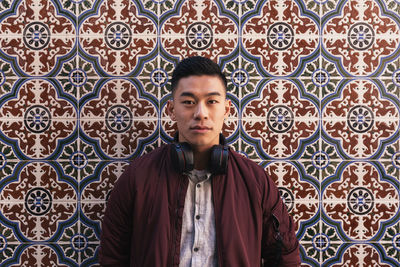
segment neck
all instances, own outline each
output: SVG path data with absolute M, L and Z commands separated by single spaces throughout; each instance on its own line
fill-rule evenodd
M 210 148 L 209 150 L 203 151 L 194 150 L 193 152 L 194 162 L 194 168 L 198 170 L 202 170 L 207 169 L 210 158 L 210 152 L 211 154 Z

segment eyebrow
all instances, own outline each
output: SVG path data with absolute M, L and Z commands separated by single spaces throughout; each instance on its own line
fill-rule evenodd
M 183 95 L 183 97 L 188 96 L 186 97 L 191 97 L 195 98 L 195 95 L 193 93 L 189 92 L 183 92 L 179 95 L 182 97 Z M 207 94 L 205 95 L 207 96 L 220 96 L 222 95 L 218 92 L 211 92 Z

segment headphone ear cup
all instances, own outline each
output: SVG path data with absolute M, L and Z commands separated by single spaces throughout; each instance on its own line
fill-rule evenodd
M 179 173 L 187 172 L 193 170 L 194 166 L 194 164 L 193 153 L 189 144 L 185 143 L 174 143 L 172 148 L 171 150 L 173 163 L 176 169 Z
M 225 174 L 227 170 L 228 161 L 229 153 L 229 146 L 216 145 L 211 149 L 211 154 L 209 166 L 211 173 L 216 174 Z

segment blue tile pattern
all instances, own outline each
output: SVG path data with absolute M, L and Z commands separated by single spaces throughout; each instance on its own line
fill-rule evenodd
M 400 254 L 400 139 L 400 2 L 395 0 L 91 0 L 1 0 L 0 5 L 0 266 L 96 266 L 102 218 L 108 194 L 130 160 L 172 140 L 176 126 L 167 116 L 165 108 L 170 95 L 169 79 L 177 62 L 184 57 L 198 55 L 210 57 L 222 66 L 228 78 L 228 96 L 232 102 L 231 114 L 225 123 L 224 133 L 233 148 L 262 165 L 277 184 L 285 203 L 296 222 L 301 248 L 302 266 L 399 266 Z

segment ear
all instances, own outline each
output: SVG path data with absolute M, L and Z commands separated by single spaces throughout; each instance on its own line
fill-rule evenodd
M 175 111 L 174 106 L 174 101 L 172 100 L 168 100 L 167 105 L 167 114 L 170 116 L 171 120 L 176 121 Z
M 225 112 L 224 117 L 225 119 L 229 117 L 231 105 L 231 100 L 227 99 L 225 101 Z

